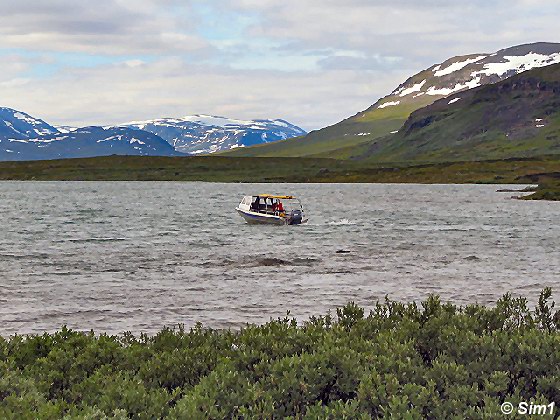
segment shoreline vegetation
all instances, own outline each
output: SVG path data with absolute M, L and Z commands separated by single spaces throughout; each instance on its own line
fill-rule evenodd
M 118 336 L 78 332 L 64 328 L 52 334 L 0 338 L 0 417 L 7 419 L 32 418 L 50 419 L 67 418 L 169 418 L 173 419 L 194 418 L 343 418 L 354 419 L 385 418 L 499 418 L 502 403 L 560 404 L 559 372 L 560 360 L 560 311 L 555 311 L 551 288 L 544 288 L 534 311 L 528 308 L 527 299 L 506 294 L 492 308 L 474 304 L 463 307 L 441 302 L 437 296 L 431 296 L 420 305 L 399 303 L 388 299 L 376 305 L 369 315 L 352 302 L 336 310 L 336 314 L 313 317 L 300 324 L 288 316 L 258 326 L 250 324 L 238 331 L 208 329 L 199 324 L 188 331 L 182 327 L 164 329 L 154 336 L 125 334 Z
M 160 157 L 114 156 L 36 161 L 0 161 L 0 180 L 121 180 L 126 181 L 143 180 L 239 182 L 400 182 L 436 183 L 533 183 L 542 178 L 560 179 L 560 155 L 550 155 L 526 158 L 515 158 L 491 160 L 413 163 L 409 162 L 375 163 L 353 160 L 340 160 L 328 158 L 288 157 L 233 157 L 219 156 Z
M 522 199 L 527 200 L 541 200 L 556 201 L 560 201 L 560 180 L 546 180 L 538 185 L 533 194 L 522 197 Z
M 560 200 L 560 154 L 539 157 L 496 160 L 415 164 L 410 163 L 374 164 L 358 161 L 321 158 L 295 158 L 202 156 L 198 157 L 149 157 L 113 156 L 90 158 L 53 160 L 46 161 L 0 162 L 0 180 L 73 181 L 186 181 L 272 183 L 419 183 L 464 184 L 468 183 L 503 184 L 541 184 L 536 193 L 523 198 L 533 200 Z

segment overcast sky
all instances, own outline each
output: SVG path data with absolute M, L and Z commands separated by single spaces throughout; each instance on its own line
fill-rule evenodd
M 127 121 L 203 113 L 238 118 L 283 118 L 308 130 L 332 124 L 364 109 L 391 91 L 410 75 L 452 56 L 493 51 L 510 46 L 537 41 L 560 42 L 560 0 L 474 0 L 457 2 L 449 0 L 152 0 L 0 0 L 0 105 L 19 109 L 54 124 L 83 125 L 123 123 Z

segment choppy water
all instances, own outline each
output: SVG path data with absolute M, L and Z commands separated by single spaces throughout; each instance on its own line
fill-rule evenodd
M 526 295 L 534 302 L 545 285 L 554 287 L 557 302 L 560 290 L 559 203 L 510 200 L 511 193 L 496 193 L 497 186 L 449 185 L 317 184 L 280 185 L 125 182 L 0 182 L 0 335 L 52 331 L 64 324 L 77 329 L 114 333 L 158 330 L 161 326 L 182 323 L 189 326 L 198 321 L 213 327 L 237 327 L 249 322 L 261 323 L 290 311 L 301 320 L 313 314 L 322 314 L 351 300 L 367 307 L 386 296 L 401 300 L 419 300 L 434 292 L 444 299 L 462 304 L 473 302 L 491 304 L 506 291 Z M 307 226 L 286 227 L 246 225 L 233 209 L 243 195 L 255 192 L 293 193 L 301 197 L 311 221 Z

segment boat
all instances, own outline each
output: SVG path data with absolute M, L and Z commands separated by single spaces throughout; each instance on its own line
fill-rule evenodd
M 281 195 L 261 194 L 259 195 L 245 196 L 236 208 L 236 210 L 245 221 L 250 224 L 296 225 L 305 223 L 307 222 L 300 199 L 290 195 Z

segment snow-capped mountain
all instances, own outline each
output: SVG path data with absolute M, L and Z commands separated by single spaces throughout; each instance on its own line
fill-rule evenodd
M 379 162 L 397 162 L 476 161 L 558 155 L 560 151 L 560 63 L 522 72 L 502 81 L 459 92 L 413 112 L 397 132 L 373 140 L 361 146 L 354 157 L 369 159 Z
M 7 108 L 0 108 L 0 160 L 8 161 L 17 160 L 39 160 L 117 155 L 158 156 L 177 156 L 182 154 L 175 151 L 171 145 L 157 135 L 144 131 L 121 127 L 104 128 L 100 127 L 86 127 L 64 132 L 60 131 L 41 120 L 36 119 L 22 112 Z
M 179 152 L 191 154 L 201 154 L 210 153 L 277 141 L 307 134 L 304 130 L 283 120 L 241 120 L 205 115 L 194 115 L 181 118 L 167 118 L 144 121 L 136 121 L 124 124 L 122 126 L 146 131 L 156 134 L 168 142 Z
M 25 113 L 10 108 L 0 107 L 0 138 L 25 139 L 33 137 L 49 135 L 58 133 L 58 130 L 44 121 L 33 117 Z
M 0 108 L 0 160 L 29 160 L 86 157 L 113 155 L 180 156 L 184 153 L 193 154 L 212 153 L 218 151 L 281 140 L 306 134 L 304 130 L 283 120 L 256 120 L 248 121 L 201 115 L 188 116 L 180 119 L 167 118 L 147 121 L 133 122 L 117 127 L 99 127 L 95 126 L 80 128 L 65 126 L 54 127 L 25 113 L 9 108 Z
M 507 48 L 494 53 L 473 54 L 451 58 L 439 64 L 433 66 L 413 76 L 396 88 L 393 92 L 376 103 L 372 108 L 381 109 L 403 105 L 410 105 L 417 102 L 423 105 L 458 92 L 474 88 L 479 86 L 498 82 L 524 71 L 553 64 L 560 63 L 560 43 L 536 43 Z
M 255 148 L 237 150 L 231 153 L 237 156 L 329 156 L 334 157 L 347 156 L 351 149 L 384 136 L 397 133 L 411 113 L 433 103 L 437 100 L 478 86 L 497 83 L 526 70 L 551 65 L 560 62 L 560 44 L 543 42 L 517 46 L 490 53 L 478 53 L 454 57 L 433 65 L 409 78 L 388 95 L 380 99 L 367 109 L 333 125 L 311 132 L 296 142 L 287 141 Z M 457 96 L 449 100 L 461 101 Z

